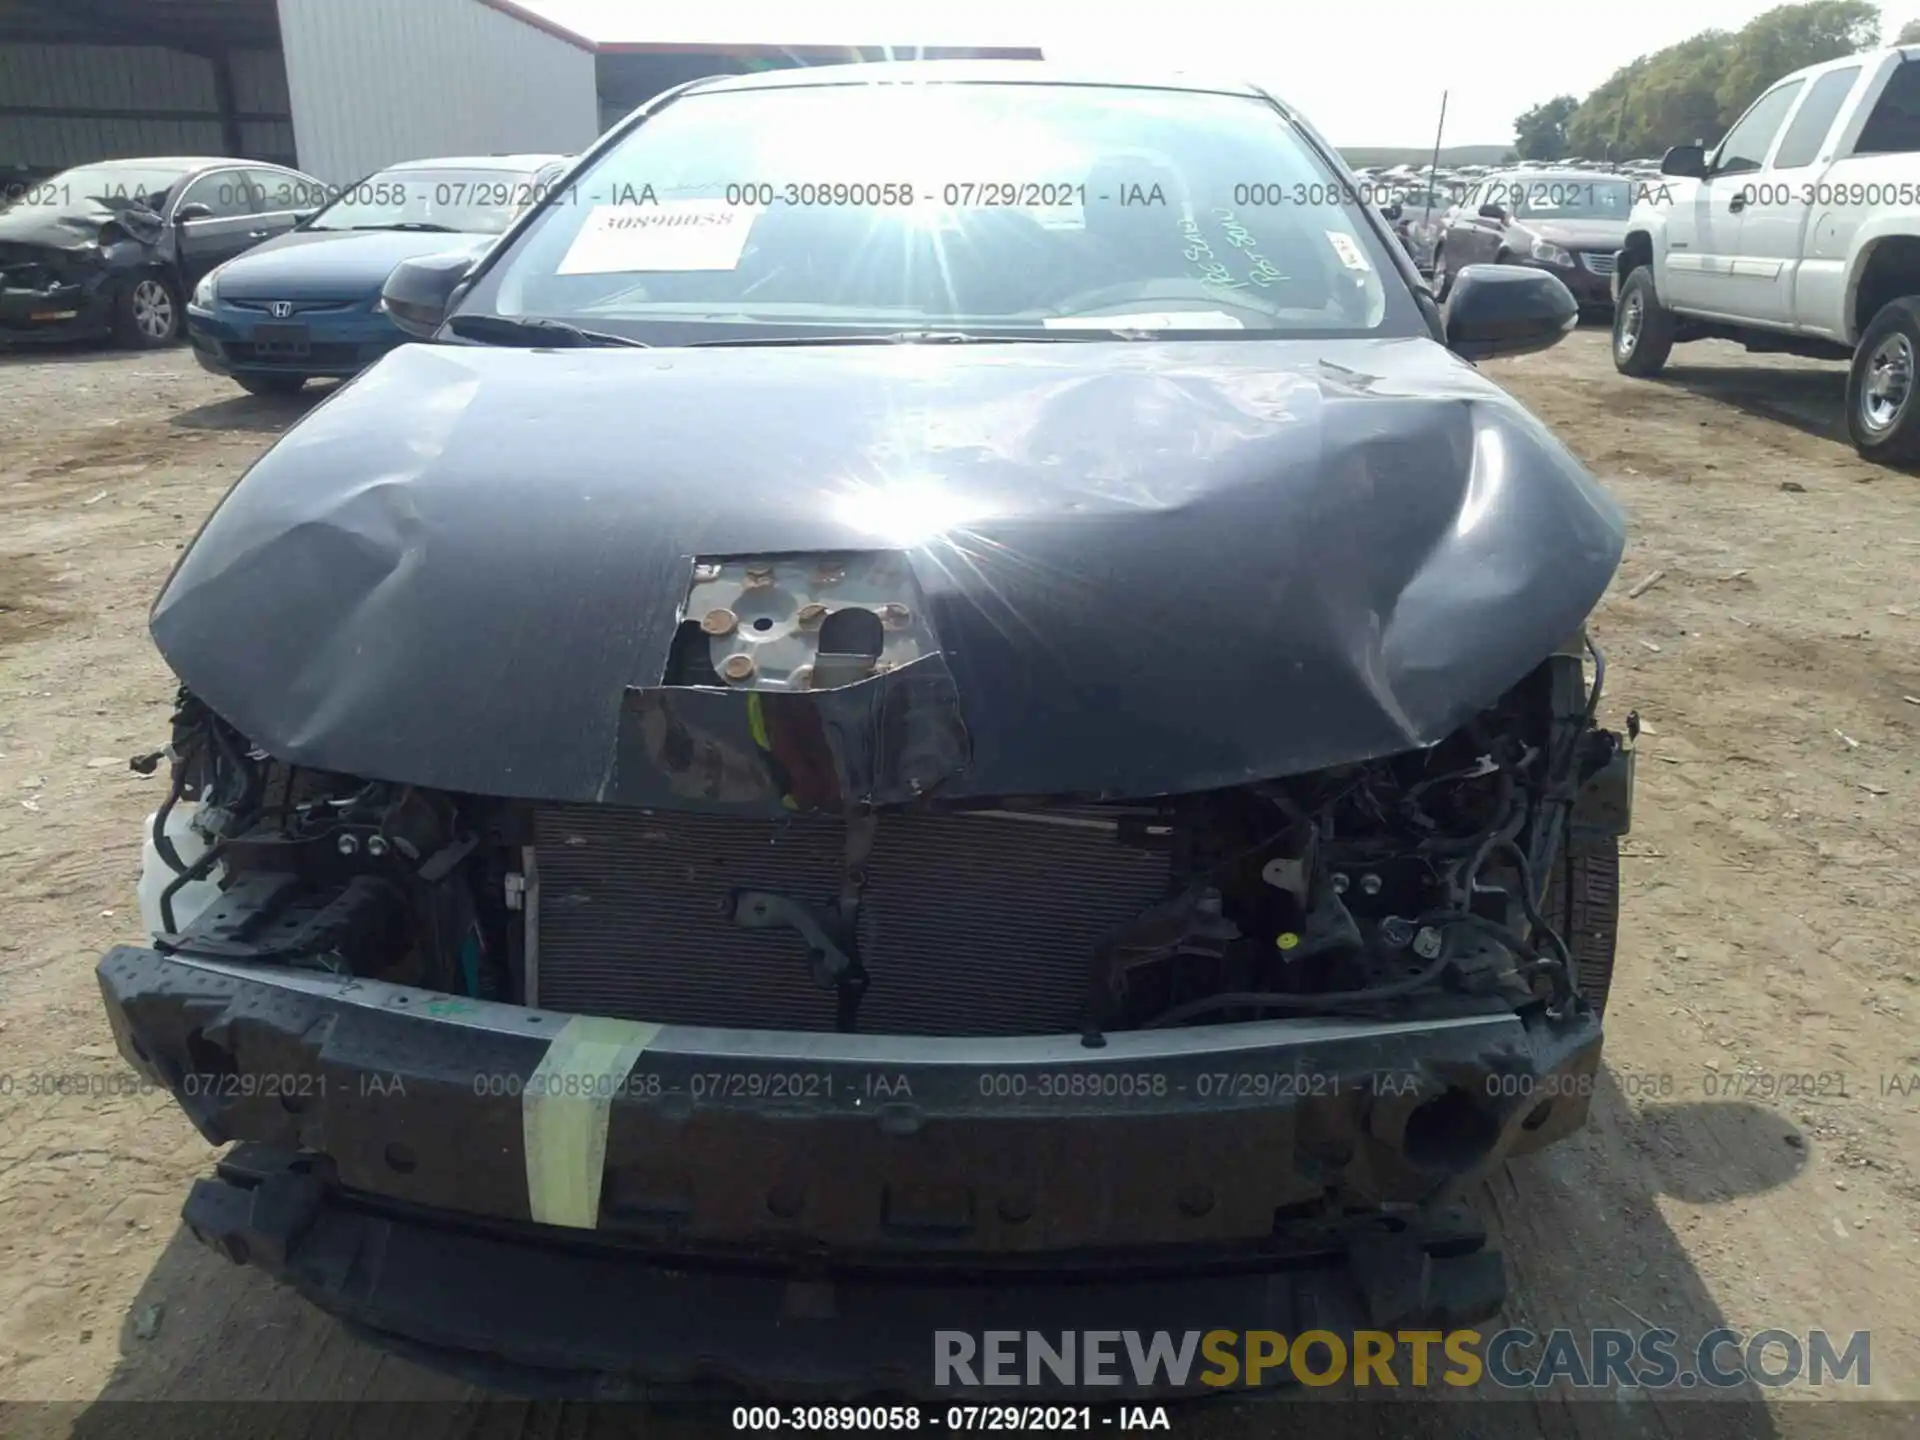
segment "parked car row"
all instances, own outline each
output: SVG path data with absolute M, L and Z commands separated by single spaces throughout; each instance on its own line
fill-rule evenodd
M 1800 69 L 1767 86 L 1715 146 L 1677 144 L 1658 162 L 1637 159 L 1609 172 L 1591 162 L 1487 173 L 1463 185 L 1457 171 L 1355 172 L 1382 197 L 1381 211 L 1442 299 L 1460 266 L 1488 262 L 1532 266 L 1558 274 L 1585 311 L 1613 310 L 1613 355 L 1619 372 L 1644 379 L 1662 371 L 1675 345 L 1708 338 L 1736 342 L 1748 352 L 1849 361 L 1846 424 L 1861 455 L 1900 464 L 1920 460 L 1920 46 L 1894 46 Z M 1433 206 L 1432 191 L 1456 186 L 1452 204 Z
M 1545 269 L 1557 275 L 1574 294 L 1583 314 L 1611 311 L 1611 258 L 1624 234 L 1625 219 L 1635 202 L 1662 187 L 1658 160 L 1646 158 L 1614 163 L 1574 158 L 1549 164 L 1367 167 L 1354 171 L 1364 193 L 1372 196 L 1408 254 L 1443 297 L 1449 282 L 1447 271 L 1468 263 L 1512 264 Z
M 78 167 L 21 187 L 0 215 L 0 339 L 19 340 L 111 336 L 124 346 L 155 347 L 172 343 L 180 337 L 186 297 L 205 274 L 259 243 L 292 230 L 311 213 L 325 187 L 308 175 L 266 163 L 207 157 L 166 157 L 110 161 Z
M 1496 165 L 1467 164 L 1454 166 L 1404 164 L 1391 167 L 1359 167 L 1353 173 L 1362 188 L 1371 191 L 1382 204 L 1399 202 L 1410 209 L 1421 208 L 1427 191 L 1437 197 L 1432 208 L 1440 212 L 1460 203 L 1470 191 L 1483 182 L 1520 170 L 1548 170 L 1563 173 L 1650 180 L 1659 175 L 1661 160 L 1655 156 L 1617 162 L 1574 158 L 1557 160 L 1509 161 Z
M 1628 217 L 1643 182 L 1624 176 L 1585 171 L 1540 169 L 1502 172 L 1477 183 L 1435 223 L 1427 241 L 1431 255 L 1432 282 L 1437 295 L 1444 300 L 1459 268 L 1477 263 L 1514 264 L 1548 270 L 1564 282 L 1584 312 L 1611 310 L 1610 282 L 1615 255 L 1624 242 Z
M 0 340 L 21 341 L 105 337 L 136 349 L 166 346 L 188 335 L 200 364 L 253 392 L 291 393 L 312 377 L 352 375 L 406 338 L 378 304 L 381 286 L 398 261 L 427 253 L 484 249 L 522 210 L 545 194 L 567 170 L 564 155 L 530 154 L 424 160 L 395 165 L 341 189 L 287 167 L 213 156 L 118 160 L 83 166 L 16 186 L 0 217 Z
M 200 364 L 255 393 L 292 393 L 312 378 L 351 376 L 406 338 L 379 301 L 380 286 L 399 261 L 430 253 L 480 252 L 565 175 L 569 157 L 530 154 L 421 160 L 389 167 L 341 189 L 285 166 L 227 158 L 179 157 L 101 162 L 10 186 L 0 213 L 0 341 L 97 335 L 134 347 L 166 346 L 187 333 Z M 1396 167 L 1355 170 L 1362 194 L 1377 196 L 1388 226 L 1442 299 L 1459 267 L 1480 262 L 1547 269 L 1567 285 L 1583 312 L 1610 309 L 1613 261 L 1648 160 L 1611 173 L 1592 161 L 1572 161 L 1552 169 Z
M 1548 270 L 1566 284 L 1584 314 L 1610 310 L 1613 257 L 1625 237 L 1626 221 L 1636 199 L 1650 188 L 1644 178 L 1592 170 L 1556 168 L 1496 170 L 1450 195 L 1434 184 L 1394 193 L 1379 209 L 1417 268 L 1429 276 L 1437 297 L 1446 298 L 1454 271 L 1467 264 L 1513 264 Z
M 285 166 L 207 157 L 111 161 L 63 172 L 18 188 L 0 216 L 0 338 L 107 335 L 128 346 L 166 346 L 186 332 L 200 365 L 254 393 L 294 393 L 312 378 L 352 376 L 407 338 L 379 298 L 382 284 L 401 261 L 429 254 L 478 254 L 565 176 L 568 156 L 523 154 L 422 160 L 391 166 L 340 190 Z M 1612 255 L 1623 239 L 1630 181 L 1588 167 L 1556 170 L 1469 170 L 1410 177 L 1395 171 L 1355 173 L 1363 192 L 1394 196 L 1380 207 L 1394 234 L 1443 299 L 1460 265 L 1519 264 L 1549 270 L 1566 284 L 1584 311 L 1609 307 Z
M 293 393 L 314 377 L 349 377 L 406 339 L 379 303 L 382 284 L 400 261 L 427 254 L 482 252 L 518 213 L 546 193 L 566 170 L 565 156 L 514 155 L 416 161 L 388 168 L 348 188 L 295 229 L 265 243 L 199 280 L 188 306 L 188 328 L 196 359 L 213 373 L 228 375 L 252 393 Z

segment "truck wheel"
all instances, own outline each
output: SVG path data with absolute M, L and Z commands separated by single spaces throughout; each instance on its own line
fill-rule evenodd
M 1576 964 L 1578 991 L 1598 1013 L 1604 1015 L 1614 973 L 1619 907 L 1619 837 L 1610 835 L 1570 839 L 1547 886 L 1542 911 L 1565 942 Z
M 1847 390 L 1847 418 L 1850 437 L 1862 457 L 1883 462 L 1908 462 L 1920 457 L 1920 402 L 1916 402 L 1916 356 L 1920 354 L 1920 298 L 1905 297 L 1889 302 L 1875 316 L 1858 342 L 1850 372 Z
M 156 349 L 171 345 L 180 336 L 181 308 L 178 296 L 169 282 L 158 273 L 133 276 L 124 286 L 115 302 L 113 321 L 114 338 L 124 347 L 142 349 Z
M 1660 372 L 1669 357 L 1675 338 L 1674 316 L 1658 301 L 1650 268 L 1641 266 L 1630 273 L 1624 283 L 1613 321 L 1612 353 L 1617 371 L 1636 378 L 1648 378 Z
M 1437 301 L 1444 302 L 1447 298 L 1452 278 L 1447 268 L 1444 249 L 1435 248 L 1431 271 L 1430 288 Z

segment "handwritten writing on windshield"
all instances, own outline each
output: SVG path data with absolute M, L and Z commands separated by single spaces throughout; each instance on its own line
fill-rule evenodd
M 1197 221 L 1190 215 L 1183 217 L 1181 227 L 1186 244 L 1184 257 L 1194 265 L 1202 284 L 1210 288 L 1232 291 L 1246 289 L 1251 284 L 1265 289 L 1288 278 L 1256 249 L 1259 240 L 1238 221 L 1234 210 L 1215 206 L 1210 215 L 1218 223 L 1229 257 L 1238 252 L 1247 268 L 1246 278 L 1236 278 L 1233 269 L 1205 238 Z

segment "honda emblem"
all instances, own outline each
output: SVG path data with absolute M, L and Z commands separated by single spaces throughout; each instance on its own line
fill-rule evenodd
M 286 301 L 271 302 L 270 312 L 275 319 L 288 319 L 293 313 L 293 303 Z

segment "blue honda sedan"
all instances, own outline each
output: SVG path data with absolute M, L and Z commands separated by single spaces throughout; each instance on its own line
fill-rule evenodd
M 230 377 L 251 393 L 293 394 L 310 378 L 351 376 L 407 338 L 379 308 L 380 288 L 399 261 L 463 249 L 483 252 L 520 212 L 546 195 L 566 173 L 567 157 L 525 154 L 413 161 L 390 167 L 347 187 L 306 222 L 215 269 L 200 281 L 186 310 L 194 355 L 207 370 Z

